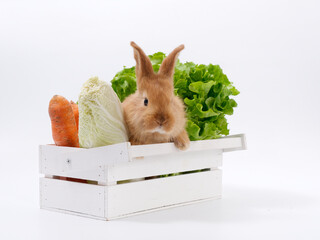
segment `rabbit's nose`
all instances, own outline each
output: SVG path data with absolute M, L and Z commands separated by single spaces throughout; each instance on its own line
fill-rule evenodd
M 163 125 L 165 121 L 165 117 L 162 115 L 161 115 L 157 117 L 156 122 L 160 125 L 158 126 L 162 126 Z

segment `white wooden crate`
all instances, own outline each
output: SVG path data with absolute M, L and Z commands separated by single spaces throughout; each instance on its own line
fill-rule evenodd
M 105 220 L 113 219 L 146 212 L 212 199 L 216 199 L 221 197 L 222 178 L 221 171 L 223 152 L 246 149 L 245 134 L 240 134 L 217 139 L 191 142 L 189 149 L 185 151 L 178 150 L 172 143 L 132 146 L 128 142 L 113 145 L 89 149 L 62 147 L 51 145 L 40 145 L 39 153 L 40 173 L 45 175 L 40 180 L 40 204 L 41 208 Z M 56 178 L 64 177 L 88 180 L 88 183 L 80 183 Z

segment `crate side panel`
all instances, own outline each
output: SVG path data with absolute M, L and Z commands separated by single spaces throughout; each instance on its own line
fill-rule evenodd
M 52 168 L 58 168 L 53 164 L 57 162 L 56 160 L 60 155 L 65 153 L 76 152 L 85 150 L 86 149 L 78 148 L 66 147 L 62 147 L 54 145 L 40 145 L 39 148 L 39 169 L 40 173 L 46 174 L 46 171 L 50 170 Z
M 68 158 L 63 156 L 66 154 L 71 155 L 80 152 L 86 151 L 86 149 L 79 148 L 61 147 L 53 145 L 40 145 L 39 149 L 39 153 L 40 173 L 47 175 L 53 175 L 67 177 L 92 180 L 95 181 L 102 181 L 105 177 L 105 172 L 103 167 L 91 167 L 93 161 L 78 161 L 76 160 L 72 162 L 68 161 Z M 72 166 L 76 165 L 78 169 L 77 171 L 72 171 Z
M 211 171 L 195 173 L 163 178 L 111 186 L 107 186 L 108 200 L 107 218 L 114 218 L 126 215 L 158 208 L 167 207 L 172 205 L 210 198 L 218 198 L 221 194 L 221 170 L 213 170 Z
M 55 209 L 78 213 L 100 217 L 104 217 L 105 209 L 105 187 L 96 185 L 78 183 L 74 182 L 52 179 L 44 178 L 40 178 L 40 187 L 41 191 L 40 196 L 41 197 L 40 202 L 42 208 L 51 209 Z
M 166 155 L 159 155 L 133 159 L 131 162 L 112 165 L 109 165 L 107 169 L 109 179 L 111 179 L 114 181 L 118 181 L 138 178 L 154 176 L 188 171 L 197 170 L 207 168 L 216 168 L 222 166 L 222 150 L 206 150 L 208 151 L 194 152 L 184 152 L 174 153 Z
M 130 161 L 128 149 L 129 143 L 122 143 L 103 147 L 89 149 L 71 148 L 66 148 L 54 146 L 40 146 L 40 172 L 44 174 L 84 179 L 102 182 L 108 182 L 106 173 L 105 172 L 105 165 L 126 162 Z

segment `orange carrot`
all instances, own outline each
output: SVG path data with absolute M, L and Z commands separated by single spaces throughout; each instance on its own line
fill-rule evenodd
M 78 105 L 72 101 L 70 101 L 72 108 L 75 118 L 77 127 L 77 131 L 79 128 L 79 112 Z
M 49 104 L 49 113 L 51 120 L 52 130 L 52 134 L 55 144 L 58 146 L 79 147 L 79 141 L 77 127 L 75 118 L 73 112 L 72 107 L 69 101 L 63 97 L 58 95 L 54 95 Z

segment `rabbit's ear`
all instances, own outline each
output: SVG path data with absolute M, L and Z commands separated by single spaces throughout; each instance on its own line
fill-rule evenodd
M 134 57 L 136 61 L 136 74 L 137 80 L 147 76 L 153 75 L 154 73 L 153 69 L 152 64 L 149 58 L 144 52 L 136 43 L 132 41 L 131 43 L 130 43 L 134 50 Z
M 163 61 L 161 65 L 159 70 L 159 74 L 161 74 L 167 76 L 172 77 L 174 73 L 175 64 L 177 60 L 178 56 L 180 52 L 180 51 L 184 49 L 184 45 L 182 44 L 173 50 Z

